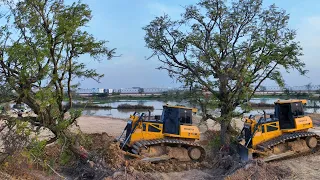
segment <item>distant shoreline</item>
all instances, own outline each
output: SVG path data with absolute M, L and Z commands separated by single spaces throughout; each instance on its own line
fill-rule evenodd
M 77 103 L 73 103 L 72 106 L 74 108 L 82 108 L 99 109 L 111 109 L 128 110 L 154 110 L 154 106 L 137 105 L 125 104 L 121 104 L 116 107 L 108 106 L 102 106 L 94 104 Z

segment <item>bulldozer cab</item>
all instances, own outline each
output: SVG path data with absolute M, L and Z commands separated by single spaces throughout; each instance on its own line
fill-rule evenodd
M 122 133 L 118 139 L 121 143 L 123 147 L 128 144 L 133 143 L 138 140 L 145 139 L 156 139 L 162 137 L 168 136 L 169 137 L 180 138 L 199 139 L 200 135 L 199 131 L 196 127 L 192 126 L 192 113 L 198 112 L 196 108 L 189 108 L 182 106 L 174 106 L 164 105 L 162 113 L 160 120 L 156 119 L 150 119 L 150 111 L 149 113 L 149 117 L 147 120 L 144 116 L 144 113 L 141 114 L 135 113 L 132 115 L 130 115 L 130 119 L 128 120 L 127 124 Z M 121 140 L 124 134 L 124 139 L 121 141 Z
M 306 102 L 305 100 L 286 100 L 280 101 L 279 99 L 276 103 L 275 101 L 275 115 L 274 113 L 275 118 L 279 120 L 280 129 L 292 129 L 296 128 L 295 125 L 295 118 L 301 117 L 304 116 L 303 104 L 307 103 Z
M 161 119 L 163 123 L 163 133 L 170 134 L 174 134 L 179 135 L 180 133 L 180 125 L 191 125 L 192 123 L 192 110 L 193 109 L 180 106 L 171 106 L 165 105 L 164 107 L 163 105 L 163 110 L 162 114 Z

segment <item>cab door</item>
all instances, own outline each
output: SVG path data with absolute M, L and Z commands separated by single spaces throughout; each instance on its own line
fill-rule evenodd
M 259 144 L 265 142 L 281 135 L 282 133 L 281 129 L 280 131 L 279 122 L 277 121 L 275 122 L 271 122 L 263 124 L 260 125 L 257 130 L 252 141 L 252 143 L 253 147 L 254 147 Z
M 163 133 L 166 134 L 172 134 L 179 135 L 180 131 L 180 120 L 179 122 L 180 112 L 178 108 L 176 108 L 167 107 L 163 109 L 163 113 L 162 117 L 163 121 Z
M 279 136 L 283 133 L 282 132 L 280 129 L 279 122 L 277 121 L 273 122 L 271 122 L 264 124 L 263 128 L 263 134 L 262 132 L 264 140 L 265 141 L 267 141 Z

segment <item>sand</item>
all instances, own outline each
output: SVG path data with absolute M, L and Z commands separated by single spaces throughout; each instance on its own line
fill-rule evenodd
M 77 124 L 79 125 L 82 132 L 91 134 L 92 133 L 100 133 L 105 132 L 114 137 L 120 136 L 127 123 L 127 121 L 123 119 L 109 117 L 93 116 L 82 116 L 77 120 Z
M 78 118 L 77 123 L 82 131 L 85 133 L 100 133 L 105 132 L 112 136 L 120 136 L 127 123 L 127 119 L 114 118 L 110 117 L 102 116 L 85 116 L 85 115 Z M 193 117 L 194 124 L 199 126 L 200 132 L 204 132 L 208 129 L 213 130 L 218 130 L 220 129 L 220 125 L 214 121 L 210 119 L 208 119 L 206 123 L 199 125 L 199 124 L 200 117 L 198 116 L 194 116 L 196 117 Z M 232 124 L 238 128 L 241 128 L 243 125 L 243 121 L 240 120 L 242 119 L 236 118 L 238 119 L 233 119 Z

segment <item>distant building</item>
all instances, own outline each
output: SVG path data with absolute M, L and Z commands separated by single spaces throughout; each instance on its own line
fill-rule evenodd
M 121 91 L 118 93 L 125 94 L 138 94 L 139 93 L 139 89 L 127 88 L 122 89 L 118 90 Z
M 104 88 L 98 88 L 98 93 L 104 93 Z
M 115 91 L 113 89 L 107 89 L 108 94 L 111 94 Z
M 144 88 L 144 93 L 149 94 L 158 94 L 168 91 L 168 89 L 166 88 Z

